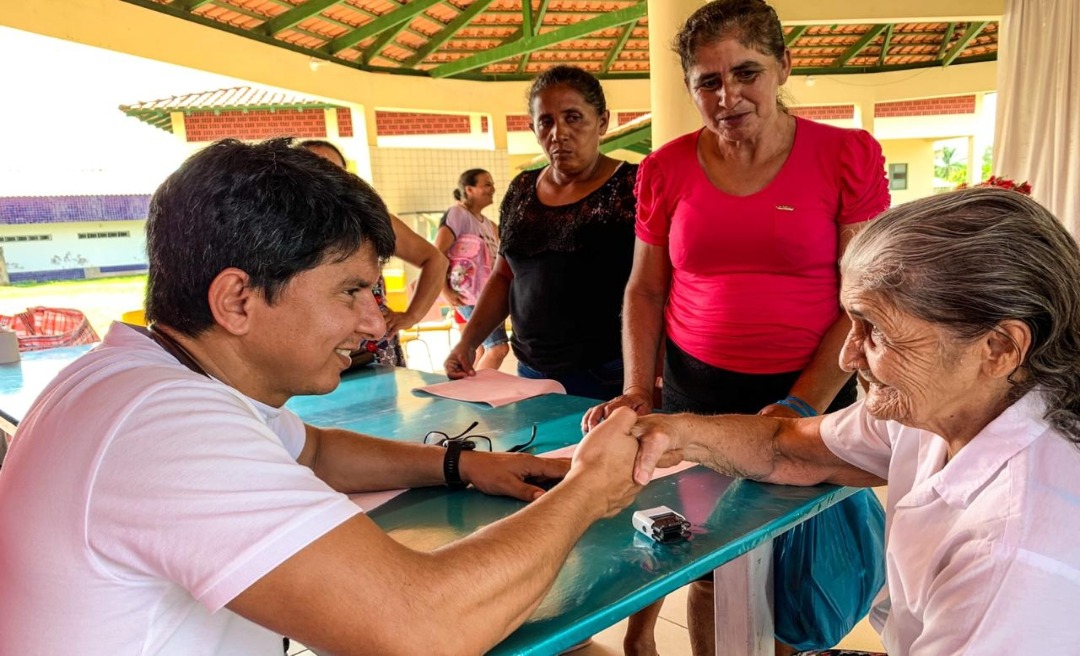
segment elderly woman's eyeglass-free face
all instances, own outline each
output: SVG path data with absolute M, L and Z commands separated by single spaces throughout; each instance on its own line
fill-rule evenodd
M 965 341 L 950 335 L 944 327 L 918 318 L 895 307 L 884 293 L 866 293 L 844 285 L 840 299 L 853 324 L 840 355 L 840 367 L 859 374 L 869 384 L 865 399 L 866 409 L 877 419 L 890 420 L 943 435 L 956 434 L 958 426 L 949 425 L 950 418 L 964 416 L 957 410 L 969 407 L 973 399 L 984 398 L 980 392 L 987 382 L 980 376 L 983 359 L 978 340 Z

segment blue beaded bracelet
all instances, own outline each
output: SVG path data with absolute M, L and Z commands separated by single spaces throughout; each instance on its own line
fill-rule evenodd
M 815 409 L 802 399 L 793 395 L 789 395 L 784 399 L 775 403 L 790 408 L 802 417 L 813 417 L 818 415 Z

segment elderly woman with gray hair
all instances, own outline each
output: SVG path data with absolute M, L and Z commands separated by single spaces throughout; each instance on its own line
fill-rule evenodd
M 892 208 L 853 239 L 841 261 L 841 302 L 853 325 L 839 358 L 843 368 L 859 373 L 870 385 L 863 401 L 830 415 L 800 419 L 760 416 L 648 415 L 633 429 L 641 442 L 634 477 L 646 482 L 653 468 L 690 459 L 729 475 L 773 483 L 809 485 L 825 482 L 853 486 L 889 485 L 887 541 L 887 599 L 870 613 L 890 656 L 1002 653 L 1013 645 L 1032 655 L 1075 652 L 1075 616 L 1080 597 L 1080 300 L 1080 256 L 1075 241 L 1049 212 L 1027 197 L 1011 191 L 978 188 L 933 197 Z

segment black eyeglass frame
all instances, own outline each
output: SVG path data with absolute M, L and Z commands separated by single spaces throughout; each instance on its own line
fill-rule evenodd
M 484 440 L 488 451 L 494 451 L 491 438 L 484 435 L 472 435 L 468 434 L 480 423 L 474 420 L 465 430 L 454 436 L 450 436 L 441 431 L 429 431 L 424 438 L 423 443 L 446 447 L 449 442 L 460 443 L 462 451 L 472 451 L 477 449 L 480 444 L 477 440 Z M 538 428 L 536 424 L 533 424 L 530 437 L 525 443 L 515 445 L 506 450 L 509 454 L 521 452 L 530 447 L 535 440 Z

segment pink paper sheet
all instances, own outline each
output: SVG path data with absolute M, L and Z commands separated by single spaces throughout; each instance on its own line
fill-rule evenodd
M 416 390 L 447 398 L 464 401 L 485 403 L 495 408 L 528 398 L 552 393 L 565 394 L 565 388 L 558 382 L 546 379 L 532 379 L 522 378 L 490 369 L 476 371 L 476 376 L 415 388 Z

